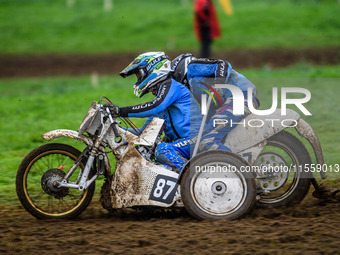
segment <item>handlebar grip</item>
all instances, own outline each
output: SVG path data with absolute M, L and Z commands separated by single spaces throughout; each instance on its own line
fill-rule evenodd
M 122 139 L 122 137 L 120 136 L 116 127 L 116 124 L 114 123 L 112 123 L 111 126 L 113 130 L 115 137 L 115 141 L 116 143 L 120 143 Z

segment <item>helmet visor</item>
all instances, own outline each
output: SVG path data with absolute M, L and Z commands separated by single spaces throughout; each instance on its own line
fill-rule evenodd
M 140 84 L 144 79 L 146 75 L 146 73 L 144 69 L 140 69 L 136 72 L 137 82 L 136 84 Z

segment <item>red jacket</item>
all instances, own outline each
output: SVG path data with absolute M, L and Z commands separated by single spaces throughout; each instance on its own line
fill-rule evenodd
M 195 32 L 198 39 L 201 40 L 201 31 L 200 27 L 203 25 L 209 25 L 210 29 L 210 37 L 213 39 L 218 38 L 220 35 L 220 29 L 216 12 L 212 1 L 210 0 L 195 0 L 194 3 L 195 18 L 194 23 Z

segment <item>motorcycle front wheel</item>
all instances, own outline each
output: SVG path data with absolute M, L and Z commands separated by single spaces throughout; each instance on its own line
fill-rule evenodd
M 95 187 L 95 183 L 91 184 L 86 190 L 80 191 L 77 189 L 65 188 L 58 188 L 55 184 L 63 179 L 66 174 L 80 155 L 80 151 L 69 145 L 53 143 L 40 146 L 29 153 L 23 160 L 18 169 L 16 180 L 16 189 L 19 200 L 25 209 L 31 214 L 37 218 L 42 219 L 71 218 L 80 214 L 90 203 L 94 193 Z M 70 182 L 76 182 L 80 172 L 82 172 L 86 163 L 84 159 L 79 166 L 69 179 Z
M 221 219 L 233 220 L 241 217 L 250 212 L 254 205 L 256 196 L 256 186 L 254 176 L 248 172 L 242 171 L 242 167 L 249 166 L 246 161 L 235 154 L 226 151 L 216 150 L 201 153 L 194 157 L 190 162 L 188 167 L 181 178 L 181 197 L 187 211 L 194 217 L 201 220 L 223 220 Z

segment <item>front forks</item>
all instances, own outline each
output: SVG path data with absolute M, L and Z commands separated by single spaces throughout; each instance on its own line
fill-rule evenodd
M 96 173 L 92 178 L 88 180 L 88 179 L 92 166 L 97 154 L 97 150 L 94 148 L 90 151 L 91 150 L 87 147 L 78 158 L 73 165 L 69 170 L 62 181 L 57 184 L 58 188 L 63 187 L 69 188 L 73 188 L 77 189 L 81 191 L 86 189 L 96 180 L 100 173 Z M 74 172 L 79 166 L 82 160 L 87 157 L 88 157 L 86 165 L 84 169 L 85 170 L 80 170 L 80 171 L 77 179 L 75 183 L 69 182 L 69 179 Z
M 87 189 L 97 178 L 103 171 L 104 166 L 103 165 L 104 158 L 102 153 L 97 153 L 107 133 L 111 126 L 114 122 L 108 110 L 108 116 L 111 117 L 109 121 L 102 121 L 103 126 L 100 133 L 97 138 L 92 147 L 87 147 L 73 165 L 68 172 L 65 177 L 61 182 L 57 184 L 58 187 L 75 188 L 81 191 Z M 88 154 L 88 158 L 84 170 L 80 172 L 76 182 L 74 183 L 69 182 L 68 180 L 70 177 L 78 167 L 83 158 L 87 156 Z M 98 167 L 102 169 L 97 170 L 96 174 L 89 180 L 88 179 L 92 166 L 97 156 L 101 165 Z M 116 131 L 115 134 L 117 136 Z

